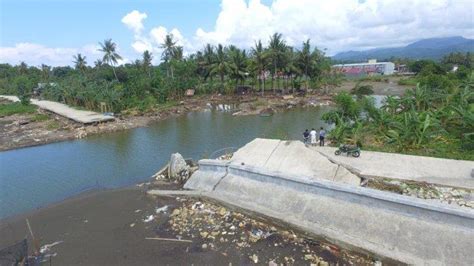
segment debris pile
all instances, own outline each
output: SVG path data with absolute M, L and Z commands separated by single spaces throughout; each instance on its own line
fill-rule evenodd
M 249 263 L 275 265 L 327 265 L 335 263 L 342 264 L 372 265 L 375 261 L 367 256 L 341 249 L 329 243 L 313 240 L 289 230 L 279 228 L 266 222 L 258 221 L 238 212 L 207 202 L 178 198 L 182 205 L 170 211 L 168 222 L 164 230 L 175 235 L 176 239 L 191 239 L 197 246 L 200 252 L 212 251 L 219 252 L 224 256 L 237 252 L 242 255 L 242 262 L 248 261 Z M 164 211 L 159 215 L 168 215 Z M 187 252 L 192 252 L 192 248 Z
M 474 191 L 467 189 L 439 186 L 427 183 L 421 183 L 406 181 L 404 182 L 396 180 L 384 179 L 371 179 L 368 183 L 368 187 L 404 195 L 428 200 L 432 200 L 448 204 L 455 204 L 462 207 L 474 208 Z

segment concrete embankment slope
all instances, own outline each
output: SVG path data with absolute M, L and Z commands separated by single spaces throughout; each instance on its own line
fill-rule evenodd
M 418 199 L 333 181 L 329 178 L 294 173 L 290 174 L 279 167 L 289 162 L 284 160 L 279 164 L 270 164 L 256 154 L 253 158 L 257 166 L 251 165 L 253 161 L 247 161 L 242 165 L 244 153 L 238 151 L 232 161 L 204 160 L 199 161 L 199 169 L 185 185 L 185 188 L 199 191 L 206 196 L 245 209 L 284 221 L 311 233 L 327 238 L 338 243 L 360 248 L 376 254 L 412 264 L 447 265 L 474 265 L 474 248 L 472 244 L 474 239 L 474 210 L 459 208 L 428 202 Z M 262 161 L 267 165 L 279 168 L 279 172 L 261 167 Z M 258 155 L 263 149 L 254 149 Z M 288 153 L 294 156 L 298 157 L 298 153 Z
M 85 124 L 89 124 L 97 122 L 101 122 L 110 121 L 115 119 L 113 116 L 101 114 L 93 111 L 78 110 L 61 103 L 51 101 L 31 99 L 31 103 L 38 106 L 40 108 L 57 114 L 65 117 L 74 121 Z M 19 98 L 15 96 L 8 96 L 0 95 L 0 97 L 14 102 L 20 102 Z
M 361 155 L 358 159 L 342 155 L 337 156 L 333 153 L 337 148 L 329 147 L 310 147 L 324 155 L 332 161 L 364 177 L 378 177 L 425 182 L 441 185 L 474 189 L 474 161 L 454 160 L 420 156 L 407 155 L 392 153 L 362 151 Z

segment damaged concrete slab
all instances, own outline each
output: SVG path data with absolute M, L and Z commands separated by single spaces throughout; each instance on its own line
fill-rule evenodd
M 343 166 L 332 165 L 318 156 L 310 159 L 310 149 L 300 149 L 301 145 L 278 141 L 257 139 L 237 151 L 231 161 L 203 160 L 199 162 L 200 167 L 185 185 L 184 188 L 199 191 L 204 196 L 244 209 L 278 219 L 310 233 L 330 239 L 335 243 L 359 248 L 386 257 L 410 264 L 421 265 L 474 265 L 472 240 L 474 239 L 474 212 L 470 209 L 448 206 L 419 199 L 357 186 L 342 182 L 335 182 L 331 175 L 336 176 L 338 171 L 348 171 Z M 299 160 L 288 157 L 305 158 Z
M 457 160 L 399 154 L 393 153 L 362 151 L 359 158 L 355 158 L 343 155 L 338 156 L 334 154 L 336 148 L 332 147 L 321 147 L 311 147 L 311 149 L 319 152 L 328 158 L 333 162 L 338 164 L 355 172 L 364 177 L 377 177 L 424 182 L 441 185 L 465 188 L 474 189 L 474 178 L 472 174 L 474 170 L 474 161 Z
M 232 165 L 244 165 L 262 168 L 272 171 L 290 175 L 296 178 L 325 179 L 357 186 L 360 184 L 360 178 L 350 172 L 345 168 L 331 162 L 324 156 L 313 150 L 307 148 L 301 141 L 283 141 L 275 139 L 265 139 L 257 138 L 236 151 L 229 163 Z

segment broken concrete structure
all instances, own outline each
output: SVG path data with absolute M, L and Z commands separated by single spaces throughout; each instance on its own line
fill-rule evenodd
M 230 165 L 244 165 L 262 168 L 272 171 L 290 175 L 296 178 L 325 179 L 333 181 L 345 183 L 358 186 L 361 181 L 359 177 L 351 173 L 345 168 L 331 162 L 324 156 L 313 150 L 307 148 L 302 142 L 296 141 L 284 141 L 272 139 L 261 139 L 257 138 L 234 153 L 230 161 Z
M 36 105 L 40 108 L 57 114 L 72 120 L 80 123 L 87 124 L 102 122 L 111 121 L 115 120 L 114 116 L 97 113 L 97 112 L 81 110 L 76 109 L 64 104 L 52 101 L 31 99 L 30 103 Z M 20 102 L 19 98 L 16 96 L 10 96 L 0 95 L 0 97 L 14 102 Z
M 379 255 L 392 258 L 406 263 L 420 265 L 473 265 L 474 210 L 428 202 L 423 200 L 361 187 L 354 185 L 353 174 L 317 156 L 309 149 L 305 150 L 301 143 L 257 139 L 238 150 L 230 161 L 204 160 L 199 161 L 199 170 L 195 172 L 185 185 L 186 189 L 194 190 L 207 197 L 254 212 L 278 219 L 306 231 L 326 238 L 338 243 L 360 248 Z M 335 182 L 337 175 L 340 182 Z
M 474 161 L 458 160 L 431 157 L 379 152 L 363 151 L 359 158 L 355 158 L 343 155 L 335 155 L 336 148 L 332 147 L 317 147 L 310 148 L 319 152 L 334 162 L 356 173 L 360 176 L 370 178 L 374 177 L 378 178 L 382 177 L 385 178 L 425 182 L 440 185 L 457 187 L 470 189 L 474 189 L 474 179 L 471 174 L 474 170 Z

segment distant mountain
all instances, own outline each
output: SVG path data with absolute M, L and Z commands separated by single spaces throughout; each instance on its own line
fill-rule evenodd
M 350 51 L 338 53 L 331 58 L 334 60 L 344 62 L 358 62 L 365 61 L 369 59 L 386 60 L 392 57 L 416 59 L 429 59 L 438 60 L 442 58 L 443 56 L 452 52 L 474 52 L 474 40 L 465 38 L 460 36 L 456 36 L 454 37 L 424 39 L 410 44 L 404 47 L 388 48 L 379 48 L 362 51 Z

